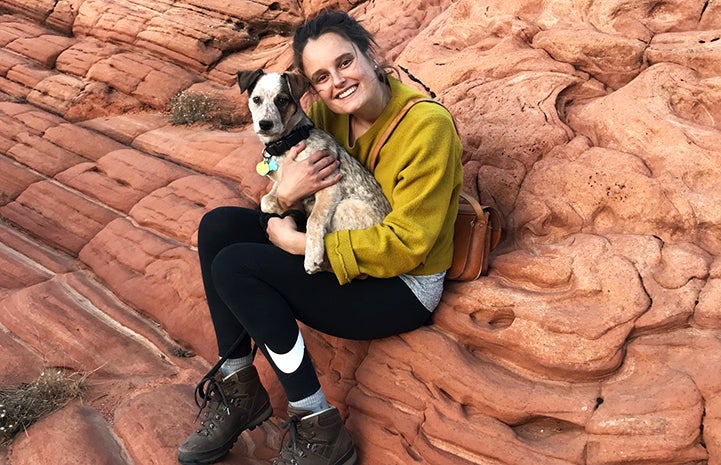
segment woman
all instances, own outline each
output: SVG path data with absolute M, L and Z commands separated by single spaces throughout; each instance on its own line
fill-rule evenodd
M 252 337 L 275 371 L 289 401 L 291 440 L 281 448 L 276 464 L 327 465 L 353 465 L 356 461 L 356 450 L 336 408 L 328 404 L 303 341 L 296 319 L 315 329 L 337 337 L 360 340 L 382 338 L 413 330 L 427 322 L 441 297 L 445 272 L 451 264 L 453 227 L 462 180 L 461 155 L 463 150 L 450 115 L 440 104 L 418 103 L 410 110 L 380 152 L 374 173 L 393 209 L 381 224 L 362 230 L 329 232 L 325 237 L 327 271 L 308 276 L 303 269 L 304 236 L 291 216 L 261 221 L 261 212 L 235 207 L 222 207 L 206 213 L 199 226 L 198 249 L 205 291 L 222 359 L 217 374 L 212 371 L 198 387 L 205 411 L 201 425 L 179 448 L 178 459 L 183 464 L 213 463 L 224 457 L 242 431 L 256 427 L 271 415 L 270 401 L 253 365 Z M 320 98 L 308 112 L 316 125 L 332 133 L 350 153 L 367 166 L 371 150 L 385 128 L 407 101 L 422 95 L 384 72 L 374 58 L 374 41 L 368 32 L 346 13 L 324 13 L 306 22 L 296 31 L 293 42 L 295 67 L 310 80 L 312 91 Z M 337 160 L 320 151 L 302 161 L 294 160 L 302 145 L 286 158 L 277 196 L 288 209 L 298 208 L 302 199 L 338 181 Z

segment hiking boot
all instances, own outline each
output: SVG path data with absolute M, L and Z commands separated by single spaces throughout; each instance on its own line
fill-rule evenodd
M 186 439 L 178 449 L 178 461 L 184 465 L 195 465 L 215 463 L 223 458 L 232 447 L 241 433 L 247 429 L 252 430 L 272 415 L 272 409 L 268 394 L 262 385 L 256 369 L 251 365 L 225 378 L 219 373 L 204 377 L 196 389 L 196 402 L 200 408 L 198 418 L 203 412 L 203 417 L 199 428 Z
M 285 445 L 281 445 L 278 458 L 273 461 L 273 465 L 354 465 L 357 460 L 356 450 L 348 432 L 343 423 L 338 411 L 334 406 L 314 414 L 306 410 L 289 407 L 288 412 L 290 418 L 286 424 L 286 433 L 283 438 L 289 433 L 290 439 Z

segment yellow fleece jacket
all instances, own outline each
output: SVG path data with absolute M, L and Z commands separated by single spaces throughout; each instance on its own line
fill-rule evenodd
M 458 206 L 458 198 L 462 185 L 462 145 L 451 116 L 445 108 L 433 102 L 420 102 L 410 109 L 380 151 L 374 173 L 392 209 L 381 224 L 361 230 L 345 230 L 328 233 L 325 237 L 326 255 L 340 284 L 345 284 L 361 274 L 383 278 L 404 274 L 423 275 L 435 274 L 449 269 L 452 260 L 454 224 Z M 329 132 L 357 159 L 368 168 L 372 149 L 386 128 L 409 100 L 425 96 L 390 76 L 392 96 L 387 106 L 369 130 L 356 140 L 352 147 L 349 143 L 349 116 L 335 114 L 320 100 L 314 103 L 308 113 L 316 126 Z

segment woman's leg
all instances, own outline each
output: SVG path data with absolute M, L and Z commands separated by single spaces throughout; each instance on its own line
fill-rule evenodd
M 339 285 L 335 275 L 325 272 L 309 275 L 304 272 L 303 257 L 289 254 L 276 247 L 258 243 L 238 243 L 226 247 L 218 253 L 212 265 L 212 280 L 220 298 L 252 336 L 275 370 L 291 402 L 308 397 L 319 389 L 319 384 L 295 319 L 330 335 L 351 339 L 376 339 L 412 330 L 424 324 L 431 315 L 400 278 L 355 280 L 343 286 Z
M 232 358 L 237 358 L 249 355 L 251 350 L 249 337 L 232 353 L 227 353 L 244 328 L 218 294 L 212 275 L 211 269 L 213 261 L 218 253 L 229 245 L 244 242 L 263 243 L 268 244 L 267 237 L 260 224 L 261 213 L 257 211 L 238 207 L 220 207 L 206 213 L 200 221 L 198 232 L 198 252 L 203 283 L 207 301 L 215 331 L 219 355 L 227 355 Z
M 411 330 L 422 324 L 431 316 L 399 278 L 358 280 L 341 287 L 332 273 L 305 274 L 302 257 L 291 255 L 268 243 L 261 221 L 263 214 L 256 211 L 233 207 L 222 207 L 206 213 L 199 227 L 198 246 L 202 276 L 220 354 L 240 360 L 251 352 L 249 336 L 234 353 L 226 353 L 245 328 L 253 337 L 275 370 L 291 402 L 324 397 L 295 319 L 328 334 L 353 339 L 374 339 Z M 253 365 L 242 370 L 226 372 L 224 378 L 208 381 L 205 399 L 208 405 L 200 427 L 178 448 L 178 460 L 184 464 L 212 463 L 222 458 L 232 446 L 241 432 L 259 424 L 271 415 L 270 402 Z M 345 464 L 347 455 L 355 462 L 354 447 L 336 409 L 322 410 L 323 431 Z M 299 428 L 315 429 L 320 417 L 299 419 Z M 295 409 L 294 414 L 306 411 Z
M 243 342 L 232 354 L 227 352 L 231 347 L 243 330 L 243 327 L 217 293 L 211 270 L 213 261 L 218 253 L 229 245 L 238 243 L 251 242 L 268 243 L 268 239 L 260 225 L 261 213 L 255 210 L 237 207 L 220 207 L 206 213 L 201 220 L 198 229 L 198 256 L 200 260 L 200 268 L 205 294 L 217 341 L 219 355 L 227 355 L 232 358 L 244 356 L 250 354 L 250 338 Z
M 254 428 L 272 415 L 272 407 L 269 398 L 252 363 L 250 340 L 248 336 L 233 353 L 227 353 L 244 329 L 218 294 L 212 275 L 212 264 L 218 253 L 231 244 L 247 242 L 267 243 L 264 231 L 260 226 L 261 212 L 235 207 L 222 207 L 206 213 L 200 222 L 198 236 L 198 250 L 202 276 L 208 304 L 215 329 L 219 353 L 233 358 L 225 361 L 218 374 L 214 370 L 204 377 L 196 389 L 196 401 L 202 399 L 201 420 L 197 428 L 178 448 L 178 461 L 185 465 L 194 465 L 215 463 L 224 457 L 244 430 Z

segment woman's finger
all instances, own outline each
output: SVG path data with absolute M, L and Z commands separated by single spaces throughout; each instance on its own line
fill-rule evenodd
M 326 151 L 322 150 L 320 150 L 313 152 L 307 159 L 308 163 L 311 164 L 315 164 L 323 160 L 329 156 L 330 156 Z
M 321 168 L 318 172 L 318 179 L 323 180 L 333 175 L 340 165 L 340 160 L 334 159 L 327 165 Z
M 304 150 L 306 146 L 304 141 L 302 141 L 297 144 L 289 149 L 286 155 L 289 159 L 294 160 L 297 158 L 298 154 Z
M 324 178 L 319 182 L 319 186 L 320 188 L 324 188 L 335 184 L 339 182 L 342 177 L 342 173 L 339 171 L 336 173 L 331 175 Z

